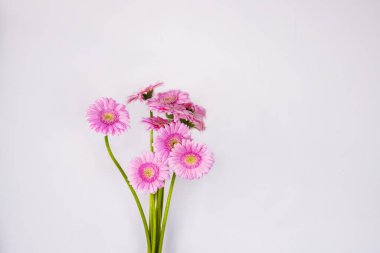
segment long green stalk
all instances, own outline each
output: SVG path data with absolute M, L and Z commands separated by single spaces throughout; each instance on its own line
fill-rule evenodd
M 160 239 L 159 244 L 158 253 L 161 253 L 162 251 L 164 236 L 166 225 L 168 215 L 171 199 L 175 181 L 176 177 L 175 173 L 173 173 L 173 174 L 169 190 L 168 196 L 166 201 L 166 205 L 163 219 L 162 223 L 162 227 L 160 235 Z
M 150 194 L 150 198 L 149 215 L 149 224 L 151 240 L 151 252 L 154 253 L 156 252 L 157 231 L 157 218 L 156 209 L 157 211 L 156 205 L 157 199 L 156 194 Z M 150 152 L 154 152 L 153 144 L 154 138 L 153 134 L 153 130 L 151 130 L 150 133 Z M 150 116 L 152 119 L 153 115 L 153 113 L 151 110 L 150 112 Z
M 155 217 L 156 233 L 153 237 L 152 231 L 151 234 L 152 238 L 151 241 L 159 242 L 161 234 L 162 211 L 163 207 L 164 195 L 164 187 L 160 189 L 159 189 L 155 195 Z M 150 133 L 150 151 L 154 153 L 153 142 L 153 130 L 151 130 Z M 152 119 L 153 115 L 153 113 L 151 110 L 150 112 L 150 116 Z M 155 247 L 152 246 L 152 252 L 155 253 Z M 149 226 L 152 227 L 154 221 L 152 218 L 152 225 Z M 158 250 L 158 246 L 157 248 L 157 252 Z
M 157 217 L 156 218 L 157 222 L 156 227 L 157 232 L 156 237 L 156 242 L 159 242 L 160 240 L 161 226 L 162 216 L 163 200 L 164 192 L 164 188 L 160 188 L 162 189 L 159 189 L 156 195 L 157 195 L 156 210 Z M 157 249 L 156 247 L 157 251 L 158 251 L 158 246 Z
M 148 253 L 152 252 L 151 251 L 151 242 L 150 240 L 148 227 L 145 215 L 139 199 L 135 191 L 131 185 L 126 174 L 118 162 L 113 154 L 113 153 L 109 144 L 108 136 L 105 136 L 105 144 L 109 155 L 116 166 L 123 177 L 129 188 L 134 198 L 138 208 L 144 227 L 146 237 L 147 247 Z
M 155 194 L 150 194 L 150 215 L 152 218 L 152 223 L 150 228 L 151 240 L 152 248 L 151 246 L 152 253 L 156 252 L 155 251 L 156 245 L 156 219 L 155 202 Z
M 149 230 L 151 242 L 152 244 L 152 235 L 153 219 L 153 207 L 154 201 L 151 195 L 153 194 L 150 194 L 149 209 Z

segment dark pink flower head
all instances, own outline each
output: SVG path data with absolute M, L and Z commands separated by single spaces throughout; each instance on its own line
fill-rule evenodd
M 172 111 L 174 121 L 179 121 L 183 120 L 187 122 L 187 124 L 201 131 L 205 130 L 205 126 L 204 119 L 206 115 L 206 109 L 201 106 L 192 103 L 188 103 L 181 106 L 185 107 L 183 108 L 179 108 L 175 110 Z
M 184 124 L 180 122 L 173 122 L 169 125 L 166 125 L 162 128 L 158 130 L 158 133 L 156 138 L 153 144 L 156 154 L 164 159 L 166 159 L 169 155 L 169 154 L 175 145 L 182 142 L 183 140 L 187 139 L 191 139 L 190 130 L 189 132 L 189 127 Z
M 146 87 L 147 88 L 142 89 L 138 92 L 128 97 L 127 103 L 130 103 L 137 100 L 141 101 L 146 100 L 152 97 L 154 89 L 158 87 L 163 85 L 163 83 L 161 82 L 156 82 L 158 83 L 151 84 Z
M 169 168 L 166 163 L 157 157 L 153 152 L 147 152 L 139 157 L 137 157 L 131 161 L 128 172 L 128 177 L 132 186 L 136 190 L 140 190 L 145 192 L 154 193 L 160 188 L 164 186 L 166 180 L 170 178 L 170 173 Z
M 147 125 L 147 130 L 154 130 L 156 131 L 164 126 L 169 124 L 169 121 L 166 119 L 156 116 L 154 117 L 148 118 L 144 118 L 143 117 L 142 122 Z
M 174 109 L 178 109 L 178 107 L 183 108 L 182 104 L 189 103 L 190 101 L 188 92 L 184 92 L 179 90 L 170 90 L 170 91 L 159 93 L 154 97 L 153 97 L 147 101 L 149 102 L 147 103 L 151 110 L 152 110 L 163 113 L 171 113 Z
M 102 98 L 94 102 L 89 108 L 87 112 L 87 119 L 90 125 L 90 128 L 94 130 L 99 133 L 106 135 L 117 135 L 123 132 L 129 128 L 129 124 L 130 120 L 128 111 L 126 109 L 125 105 L 119 104 L 112 98 Z
M 209 151 L 205 145 L 201 144 L 188 140 L 184 140 L 182 143 L 175 146 L 170 154 L 168 161 L 169 165 L 178 176 L 187 179 L 198 179 L 209 172 L 212 167 L 214 163 L 214 159 L 213 154 Z
M 202 118 L 206 117 L 206 109 L 203 107 L 199 105 L 193 104 L 192 109 L 193 109 L 193 113 L 196 118 Z

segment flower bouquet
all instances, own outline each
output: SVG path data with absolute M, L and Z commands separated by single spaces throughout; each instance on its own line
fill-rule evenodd
M 167 219 L 176 176 L 189 180 L 198 179 L 209 172 L 214 163 L 214 157 L 204 144 L 196 143 L 191 136 L 191 130 L 195 129 L 201 131 L 205 130 L 204 119 L 206 115 L 206 110 L 190 100 L 188 93 L 178 90 L 172 90 L 155 94 L 155 89 L 164 84 L 155 83 L 130 96 L 126 104 L 136 101 L 144 102 L 148 106 L 150 114 L 148 118 L 143 118 L 141 122 L 146 125 L 146 128 L 150 135 L 150 150 L 131 160 L 126 173 L 114 156 L 109 143 L 108 135 L 119 135 L 129 128 L 130 117 L 125 105 L 117 103 L 113 98 L 101 98 L 88 108 L 87 117 L 91 129 L 104 135 L 105 144 L 109 155 L 123 177 L 133 196 L 140 214 L 144 228 L 148 253 L 162 253 L 163 243 Z M 147 219 L 136 191 L 140 191 L 149 194 L 149 218 Z M 165 182 L 171 179 L 164 210 Z

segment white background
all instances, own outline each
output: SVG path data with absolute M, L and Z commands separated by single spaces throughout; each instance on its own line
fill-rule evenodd
M 188 91 L 194 101 L 208 109 L 207 132 L 193 134 L 197 141 L 206 143 L 216 156 L 216 163 L 211 173 L 198 181 L 178 180 L 174 190 L 165 243 L 165 253 L 248 252 L 273 253 L 380 253 L 380 101 L 380 1 L 307 1 L 295 0 L 213 1 L 39 0 L 0 0 L 0 69 L 1 73 L 0 100 L 1 163 L 0 168 L 0 253 L 106 253 L 145 253 L 145 238 L 138 212 L 128 189 L 106 153 L 102 136 L 89 130 L 85 115 L 88 105 L 99 97 L 110 96 L 124 103 L 128 95 L 151 82 L 163 81 L 167 84 L 161 91 L 177 88 Z M 138 103 L 128 106 L 132 119 L 132 129 L 119 137 L 111 137 L 111 145 L 124 168 L 132 158 L 148 148 L 148 135 L 139 121 L 147 112 L 143 105 Z

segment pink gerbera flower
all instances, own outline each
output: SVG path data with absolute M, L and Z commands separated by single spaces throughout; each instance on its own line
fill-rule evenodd
M 148 100 L 148 106 L 153 110 L 164 113 L 171 113 L 173 109 L 175 109 L 179 107 L 184 108 L 181 104 L 188 103 L 190 102 L 189 95 L 187 92 L 185 92 L 178 90 L 170 90 L 170 91 L 159 93 L 154 97 Z
M 150 152 L 145 152 L 143 155 L 132 160 L 128 172 L 128 177 L 132 186 L 134 189 L 144 191 L 144 192 L 155 193 L 158 189 L 163 187 L 166 180 L 170 178 L 170 174 L 169 167 L 161 160 L 156 157 L 154 153 Z
M 200 131 L 204 131 L 205 129 L 204 117 L 206 116 L 206 110 L 201 106 L 191 103 L 186 103 L 188 104 L 180 105 L 185 108 L 182 108 L 172 111 L 174 121 L 183 121 L 183 120 L 189 125 Z
M 193 116 L 192 112 L 186 109 L 185 105 L 179 105 L 174 107 L 173 107 L 170 112 L 173 116 L 174 121 L 179 121 L 181 119 L 188 120 L 188 121 L 192 119 L 193 117 Z
M 202 118 L 206 117 L 206 109 L 203 107 L 199 105 L 193 104 L 192 109 L 193 109 L 193 113 L 196 118 Z
M 143 117 L 142 122 L 147 125 L 147 130 L 157 130 L 163 127 L 169 123 L 169 121 L 168 120 L 157 116 L 149 118 L 144 118 Z
M 156 82 L 158 83 L 148 85 L 146 88 L 142 89 L 138 92 L 128 97 L 127 103 L 130 103 L 137 100 L 141 101 L 146 100 L 152 97 L 153 90 L 158 87 L 163 85 L 163 83 L 161 82 Z
M 153 144 L 154 146 L 155 152 L 161 157 L 165 159 L 169 156 L 169 154 L 175 145 L 182 142 L 185 139 L 191 139 L 190 130 L 189 132 L 189 127 L 184 124 L 180 122 L 174 122 L 169 125 L 167 125 L 162 128 L 158 130 L 158 133 L 156 138 Z
M 93 103 L 89 108 L 87 112 L 87 119 L 90 124 L 90 128 L 94 130 L 99 133 L 103 133 L 105 135 L 117 135 L 125 131 L 129 126 L 129 114 L 125 107 L 125 105 L 119 104 L 112 98 L 102 98 Z
M 169 160 L 169 165 L 178 176 L 187 179 L 197 179 L 208 173 L 214 163 L 214 159 L 213 154 L 209 151 L 205 145 L 196 143 L 192 141 L 188 140 L 184 140 L 182 143 L 175 146 L 170 154 Z
M 189 103 L 183 104 L 184 108 L 185 106 L 186 111 L 190 112 L 193 116 L 198 118 L 202 118 L 206 116 L 206 109 L 203 107 L 199 105 L 195 104 L 191 102 Z

